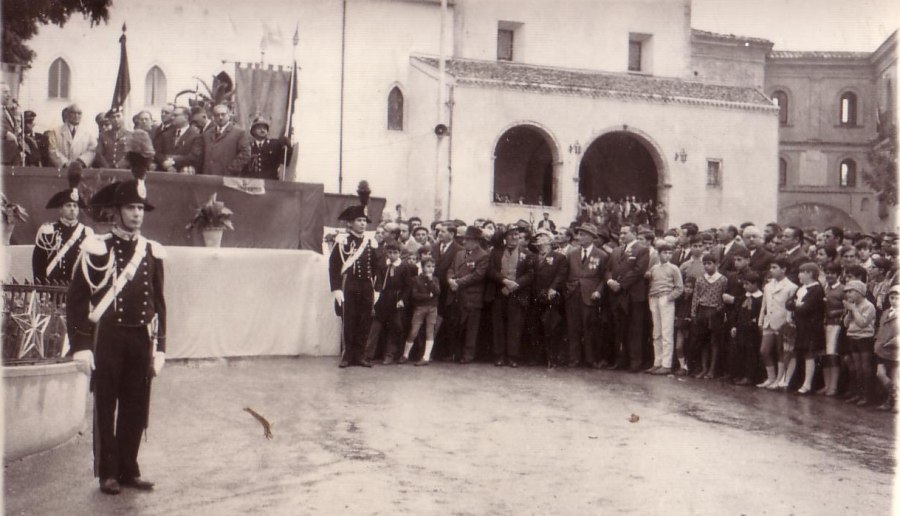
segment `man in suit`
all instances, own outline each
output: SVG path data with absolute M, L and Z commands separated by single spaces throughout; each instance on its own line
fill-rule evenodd
M 463 248 L 455 242 L 456 228 L 450 221 L 434 224 L 437 232 L 437 240 L 432 246 L 432 256 L 435 261 L 435 277 L 439 279 L 440 291 L 438 306 L 438 316 L 435 329 L 436 339 L 433 357 L 441 359 L 451 356 L 452 352 L 446 329 L 440 334 L 443 321 L 449 320 L 450 312 L 450 304 L 448 300 L 449 288 L 447 281 L 448 275 L 456 256 Z
M 769 271 L 769 267 L 775 256 L 766 249 L 764 245 L 764 235 L 756 226 L 747 226 L 742 233 L 743 241 L 749 253 L 749 259 L 748 268 L 758 273 L 763 278 L 767 277 Z
M 644 336 L 643 329 L 648 309 L 647 296 L 647 289 L 644 278 L 649 266 L 649 250 L 638 243 L 632 227 L 624 224 L 620 230 L 620 246 L 613 251 L 607 268 L 606 283 L 610 291 L 615 339 L 618 354 L 617 359 L 617 368 L 623 369 L 629 366 L 629 371 L 634 373 L 640 371 L 643 359 L 642 349 Z
M 197 168 L 202 163 L 203 140 L 199 130 L 188 123 L 188 113 L 185 107 L 179 107 L 174 109 L 172 127 L 161 136 L 156 157 L 159 170 L 172 172 L 189 173 Z
M 174 119 L 174 113 L 176 106 L 171 103 L 167 103 L 161 108 L 160 115 L 160 123 L 151 127 L 152 128 L 148 131 L 155 150 L 158 156 L 162 152 L 163 142 L 165 138 L 165 134 L 173 127 Z
M 111 124 L 111 128 L 100 136 L 97 146 L 95 168 L 118 168 L 120 169 L 129 167 L 126 154 L 126 145 L 131 136 L 132 132 L 124 128 L 124 120 L 121 108 L 111 109 L 106 115 Z
M 800 285 L 799 278 L 799 267 L 804 263 L 811 261 L 803 250 L 804 235 L 803 230 L 795 226 L 788 226 L 784 228 L 782 235 L 783 249 L 783 257 L 788 261 L 787 278 L 796 285 Z
M 481 247 L 482 231 L 478 228 L 473 226 L 467 228 L 463 238 L 464 249 L 456 253 L 453 263 L 447 275 L 447 282 L 450 292 L 447 299 L 452 308 L 450 338 L 455 355 L 460 358 L 460 364 L 468 364 L 474 360 L 485 287 L 485 280 L 489 263 L 488 255 Z
M 197 128 L 201 135 L 206 133 L 208 131 L 214 129 L 215 125 L 209 118 L 207 111 L 203 106 L 196 106 L 191 108 L 191 125 Z
M 718 229 L 717 236 L 720 244 L 717 248 L 717 256 L 719 260 L 719 272 L 722 274 L 735 271 L 734 264 L 734 253 L 739 249 L 747 249 L 744 245 L 734 239 L 738 236 L 738 229 L 732 225 L 723 225 Z
M 602 238 L 608 240 L 594 224 L 586 223 L 576 228 L 576 237 L 580 245 L 568 253 L 568 273 L 566 283 L 566 298 L 565 303 L 569 342 L 568 363 L 569 367 L 576 367 L 583 362 L 587 366 L 598 368 L 607 366 L 596 361 L 595 348 L 598 339 L 597 332 L 598 315 L 604 276 L 609 256 L 595 244 L 595 240 Z
M 678 234 L 678 245 L 673 255 L 671 263 L 679 267 L 684 263 L 691 259 L 691 242 L 693 238 L 699 232 L 699 228 L 695 223 L 690 222 L 680 225 L 680 230 Z
M 488 282 L 487 288 L 491 291 L 492 302 L 491 306 L 493 337 L 493 355 L 496 366 L 508 365 L 513 368 L 517 367 L 520 356 L 520 348 L 527 309 L 530 300 L 531 286 L 533 279 L 533 254 L 519 248 L 519 228 L 511 225 L 506 228 L 503 236 L 505 245 L 496 247 L 491 250 L 487 274 Z
M 239 176 L 251 158 L 250 141 L 249 135 L 245 130 L 234 125 L 231 119 L 230 109 L 225 104 L 218 104 L 213 110 L 214 121 L 216 125 L 215 129 L 203 134 L 204 147 L 203 170 L 203 175 L 234 176 Z
M 290 160 L 291 151 L 286 138 L 274 139 L 268 139 L 269 123 L 264 117 L 256 117 L 251 126 L 251 158 L 241 175 L 245 177 L 274 180 L 278 180 L 283 177 L 284 163 Z
M 35 133 L 34 130 L 36 115 L 33 111 L 25 111 L 23 116 L 24 122 L 23 138 L 25 146 L 25 166 L 50 166 L 46 135 L 39 133 Z
M 94 161 L 98 144 L 97 139 L 90 129 L 81 127 L 82 111 L 79 105 L 73 104 L 64 108 L 64 115 L 65 123 L 48 135 L 49 158 L 54 167 L 61 168 L 76 160 L 80 161 L 84 167 L 90 167 Z
M 12 98 L 11 91 L 8 84 L 4 82 L 0 84 L 0 103 L 2 103 L 2 119 L 0 119 L 0 132 L 2 132 L 2 154 L 3 164 L 8 165 L 21 164 L 20 146 L 19 137 L 22 129 L 18 121 L 15 100 Z
M 532 289 L 531 318 L 536 321 L 536 342 L 539 352 L 545 353 L 548 367 L 555 368 L 565 357 L 561 348 L 562 338 L 559 331 L 562 321 L 563 294 L 568 276 L 568 260 L 567 256 L 553 249 L 554 234 L 550 231 L 542 228 L 537 231 L 534 238 L 538 253 L 534 260 L 534 279 Z

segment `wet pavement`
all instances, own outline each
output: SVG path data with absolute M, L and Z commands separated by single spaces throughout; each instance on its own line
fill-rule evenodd
M 893 416 L 849 406 L 831 399 L 799 396 L 698 380 L 603 371 L 445 364 L 339 369 L 331 357 L 173 362 L 155 382 L 148 441 L 141 446 L 143 476 L 158 483 L 154 493 L 127 491 L 115 498 L 100 493 L 92 476 L 90 431 L 52 450 L 4 465 L 5 514 L 451 514 L 753 514 L 874 515 L 891 514 L 895 439 Z M 243 410 L 249 406 L 272 422 L 273 440 L 266 440 L 261 424 Z

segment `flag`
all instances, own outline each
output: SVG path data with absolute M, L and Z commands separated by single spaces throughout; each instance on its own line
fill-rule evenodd
M 130 79 L 127 56 L 126 43 L 126 26 L 123 22 L 122 30 L 122 34 L 119 40 L 121 46 L 120 63 L 113 96 L 111 108 L 116 109 L 122 107 L 130 92 Z
M 290 159 L 288 163 L 288 151 L 285 152 L 285 157 L 284 170 L 282 179 L 286 181 L 294 181 L 296 177 L 296 170 L 298 155 L 298 147 L 293 140 L 293 119 L 298 92 L 298 76 L 297 72 L 298 68 L 295 55 L 297 46 L 299 42 L 299 25 L 297 25 L 293 38 L 294 56 L 291 72 L 290 87 L 288 97 L 284 136 L 288 139 L 288 144 L 291 148 Z

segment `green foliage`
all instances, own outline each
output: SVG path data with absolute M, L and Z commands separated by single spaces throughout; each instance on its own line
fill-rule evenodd
M 2 0 L 2 62 L 29 66 L 35 55 L 26 42 L 36 35 L 40 25 L 54 24 L 62 27 L 74 13 L 80 13 L 91 22 L 91 26 L 107 21 L 112 0 Z

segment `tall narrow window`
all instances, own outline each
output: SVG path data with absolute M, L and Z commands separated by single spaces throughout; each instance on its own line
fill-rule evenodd
M 785 187 L 787 184 L 787 161 L 781 157 L 779 160 L 779 176 L 778 181 L 779 187 Z
M 642 47 L 643 45 L 641 41 L 631 40 L 629 42 L 628 67 L 628 71 L 642 71 L 641 63 L 642 61 Z
M 157 66 L 153 66 L 147 73 L 145 81 L 145 105 L 150 106 L 162 106 L 166 101 L 166 87 L 167 85 L 165 73 Z
M 388 130 L 403 131 L 404 96 L 398 87 L 394 87 L 390 92 L 388 98 Z
M 847 92 L 842 95 L 840 99 L 840 124 L 847 126 L 857 126 L 857 98 L 855 94 L 851 92 Z
M 717 160 L 707 160 L 707 186 L 715 188 L 721 187 L 721 161 Z
M 772 98 L 775 105 L 779 107 L 779 125 L 788 125 L 788 99 L 787 94 L 783 91 L 779 91 L 772 92 Z
M 856 162 L 850 159 L 845 159 L 840 164 L 840 186 L 845 187 L 856 187 Z
M 500 28 L 497 34 L 497 60 L 512 61 L 513 59 L 514 32 L 513 30 Z
M 69 93 L 70 71 L 68 64 L 62 58 L 58 58 L 52 62 L 49 70 L 48 87 L 48 98 L 54 98 L 65 99 L 69 98 Z

